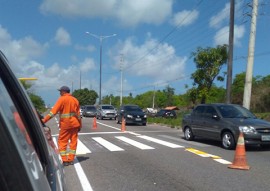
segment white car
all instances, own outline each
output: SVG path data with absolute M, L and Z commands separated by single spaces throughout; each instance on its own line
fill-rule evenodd
M 116 110 L 112 105 L 106 104 L 102 104 L 104 105 L 99 105 L 97 108 L 97 119 L 101 119 L 101 120 L 105 118 L 111 119 L 115 119 L 116 118 L 116 114 L 117 114 Z

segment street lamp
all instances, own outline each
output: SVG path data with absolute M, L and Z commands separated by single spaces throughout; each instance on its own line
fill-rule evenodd
M 100 35 L 100 36 L 93 34 L 89 32 L 86 32 L 86 34 L 90 35 L 100 40 L 100 75 L 99 90 L 99 104 L 101 104 L 101 87 L 102 71 L 102 45 L 103 39 L 116 36 L 118 34 L 116 34 L 105 36 Z

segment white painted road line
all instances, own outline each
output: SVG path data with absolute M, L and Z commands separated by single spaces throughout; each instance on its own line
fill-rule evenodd
M 162 145 L 167 146 L 171 148 L 183 148 L 184 146 L 179 145 L 165 141 L 154 138 L 147 136 L 137 136 L 140 138 L 154 142 Z
M 216 161 L 222 164 L 232 164 L 232 163 L 226 160 L 222 159 L 213 159 Z
M 154 149 L 154 148 L 149 146 L 136 141 L 123 136 L 116 136 L 116 138 L 121 140 L 140 149 L 145 150 L 150 149 Z
M 89 153 L 91 153 L 91 152 L 78 138 L 78 142 L 76 151 L 76 155 L 81 155 Z
M 93 191 L 93 190 L 83 170 L 78 160 L 77 159 L 76 157 L 74 160 L 74 167 L 76 171 L 82 187 L 83 189 L 83 191 Z
M 111 151 L 123 151 L 125 150 L 115 145 L 100 137 L 92 137 L 92 139 L 93 139 L 100 144 L 106 148 Z
M 100 122 L 97 122 L 97 123 L 102 125 L 105 126 L 109 127 L 113 129 L 121 131 L 121 129 L 119 128 L 114 127 Z
M 58 150 L 58 144 L 56 138 L 57 137 L 52 137 L 54 143 Z M 62 162 L 62 159 L 59 153 L 58 156 L 58 157 L 61 162 Z

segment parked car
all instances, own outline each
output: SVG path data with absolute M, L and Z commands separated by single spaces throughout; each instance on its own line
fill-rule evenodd
M 101 104 L 103 105 L 99 105 L 97 108 L 97 119 L 101 119 L 101 120 L 105 118 L 111 119 L 115 119 L 116 115 L 116 111 L 114 107 L 111 105 L 105 104 Z
M 138 105 L 122 105 L 118 111 L 117 115 L 117 119 L 116 119 L 118 124 L 121 123 L 122 123 L 122 117 L 124 117 L 126 125 L 127 124 L 140 124 L 145 126 L 147 122 L 147 117 L 146 115 Z
M 234 149 L 239 136 L 240 130 L 243 132 L 244 136 L 245 144 L 250 145 L 270 145 L 270 123 L 267 121 L 258 118 L 251 112 L 247 109 L 239 105 L 231 104 L 215 103 L 217 104 L 202 104 L 195 107 L 191 114 L 184 115 L 182 122 L 182 129 L 186 140 L 192 140 L 196 137 L 203 137 L 209 139 L 217 140 L 221 141 L 223 148 L 228 149 Z
M 83 114 L 83 113 L 85 106 L 80 106 L 80 115 L 82 118 Z
M 170 118 L 177 118 L 176 112 L 174 110 L 162 109 L 158 111 L 155 115 L 155 117 L 159 117 Z
M 10 68 L 7 60 L 0 50 L 0 133 L 0 146 L 1 150 L 0 161 L 0 167 L 1 171 L 0 180 L 0 190 L 14 190 L 27 191 L 31 190 L 48 191 L 48 190 L 59 191 L 66 190 L 64 171 L 58 155 L 49 142 L 50 138 L 50 132 L 47 128 L 45 129 L 36 110 L 31 102 L 27 93 Z
M 85 105 L 83 113 L 83 117 L 96 117 L 97 110 L 95 106 L 93 105 Z

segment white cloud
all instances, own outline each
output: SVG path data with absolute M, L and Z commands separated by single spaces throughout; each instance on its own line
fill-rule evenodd
M 80 68 L 81 72 L 85 73 L 93 69 L 95 69 L 95 64 L 93 59 L 91 58 L 86 58 L 84 61 L 79 64 L 80 66 Z
M 37 61 L 44 53 L 47 47 L 47 43 L 42 45 L 30 37 L 26 37 L 18 40 L 14 40 L 7 30 L 0 25 L 0 39 L 1 49 L 8 59 L 12 70 L 17 77 L 35 77 L 39 79 L 33 83 L 33 88 L 37 87 L 38 91 L 47 91 L 51 89 L 55 89 L 65 84 L 71 87 L 71 82 L 72 80 L 78 84 L 79 78 L 78 74 L 80 70 L 77 66 L 66 66 L 63 69 L 58 62 L 50 65 L 45 68 L 45 65 Z M 94 64 L 93 60 L 89 59 L 85 59 L 80 65 L 81 69 L 89 71 L 94 68 Z
M 182 58 L 177 56 L 173 47 L 166 43 L 159 44 L 157 40 L 153 39 L 149 39 L 145 41 L 145 43 L 139 46 L 135 44 L 134 39 L 130 38 L 125 41 L 121 42 L 117 45 L 116 49 L 118 53 L 113 54 L 116 55 L 124 54 L 124 59 L 123 66 L 125 74 L 132 76 L 137 76 L 148 77 L 157 81 L 161 79 L 164 81 L 178 78 L 184 75 L 184 68 L 187 58 Z M 120 69 L 119 57 L 115 57 L 115 66 L 114 64 L 115 69 Z
M 87 46 L 75 45 L 75 49 L 78 50 L 82 50 L 90 52 L 94 52 L 92 51 L 96 50 L 95 46 L 89 45 Z
M 229 24 L 230 16 L 230 3 L 226 3 L 223 9 L 215 15 L 211 17 L 209 22 L 209 26 L 214 28 L 218 28 L 221 27 L 225 22 L 225 25 L 227 25 Z M 235 18 L 240 17 L 242 17 L 242 11 L 243 7 L 242 6 L 244 2 L 239 0 L 236 0 L 235 7 L 235 12 L 234 16 Z
M 214 43 L 215 45 L 219 45 L 228 44 L 229 42 L 229 27 L 227 26 L 222 28 L 216 33 L 216 35 L 214 37 Z M 235 25 L 234 28 L 234 45 L 239 46 L 241 46 L 241 42 L 240 40 L 244 37 L 245 31 L 245 27 L 243 25 L 237 26 L 239 25 Z
M 29 67 L 29 63 L 33 63 L 33 59 L 43 55 L 44 52 L 46 48 L 46 45 L 42 45 L 29 36 L 18 40 L 13 40 L 11 35 L 9 34 L 7 30 L 0 25 L 0 39 L 1 49 L 3 52 L 7 57 L 10 62 L 10 65 L 12 69 L 19 77 L 27 75 L 24 73 L 27 72 L 26 68 L 30 69 Z M 29 77 L 33 76 L 31 72 L 27 73 L 32 76 L 27 77 Z M 37 65 L 32 65 L 33 67 Z
M 55 40 L 58 44 L 63 46 L 70 45 L 71 43 L 70 35 L 69 34 L 64 28 L 61 27 L 57 29 L 56 34 L 54 40 L 55 38 Z
M 212 27 L 216 28 L 221 26 L 221 25 L 224 21 L 224 20 L 228 21 L 229 20 L 230 10 L 230 3 L 226 3 L 225 7 L 223 8 L 221 12 L 220 12 L 216 15 L 215 15 L 210 18 L 210 22 L 209 23 L 210 27 Z
M 199 16 L 199 12 L 196 10 L 191 11 L 185 10 L 180 12 L 179 12 L 174 15 L 170 22 L 172 25 L 180 27 L 182 26 L 186 26 L 192 24 L 198 17 Z
M 142 23 L 153 24 L 158 24 L 163 23 L 165 19 L 169 17 L 172 11 L 173 0 L 146 0 L 142 1 L 126 0 L 78 0 L 74 1 L 58 0 L 44 0 L 40 7 L 40 9 L 43 13 L 47 14 L 51 13 L 70 18 L 76 17 L 95 18 L 99 17 L 105 19 L 116 19 L 120 21 L 122 25 L 131 26 L 135 26 Z

